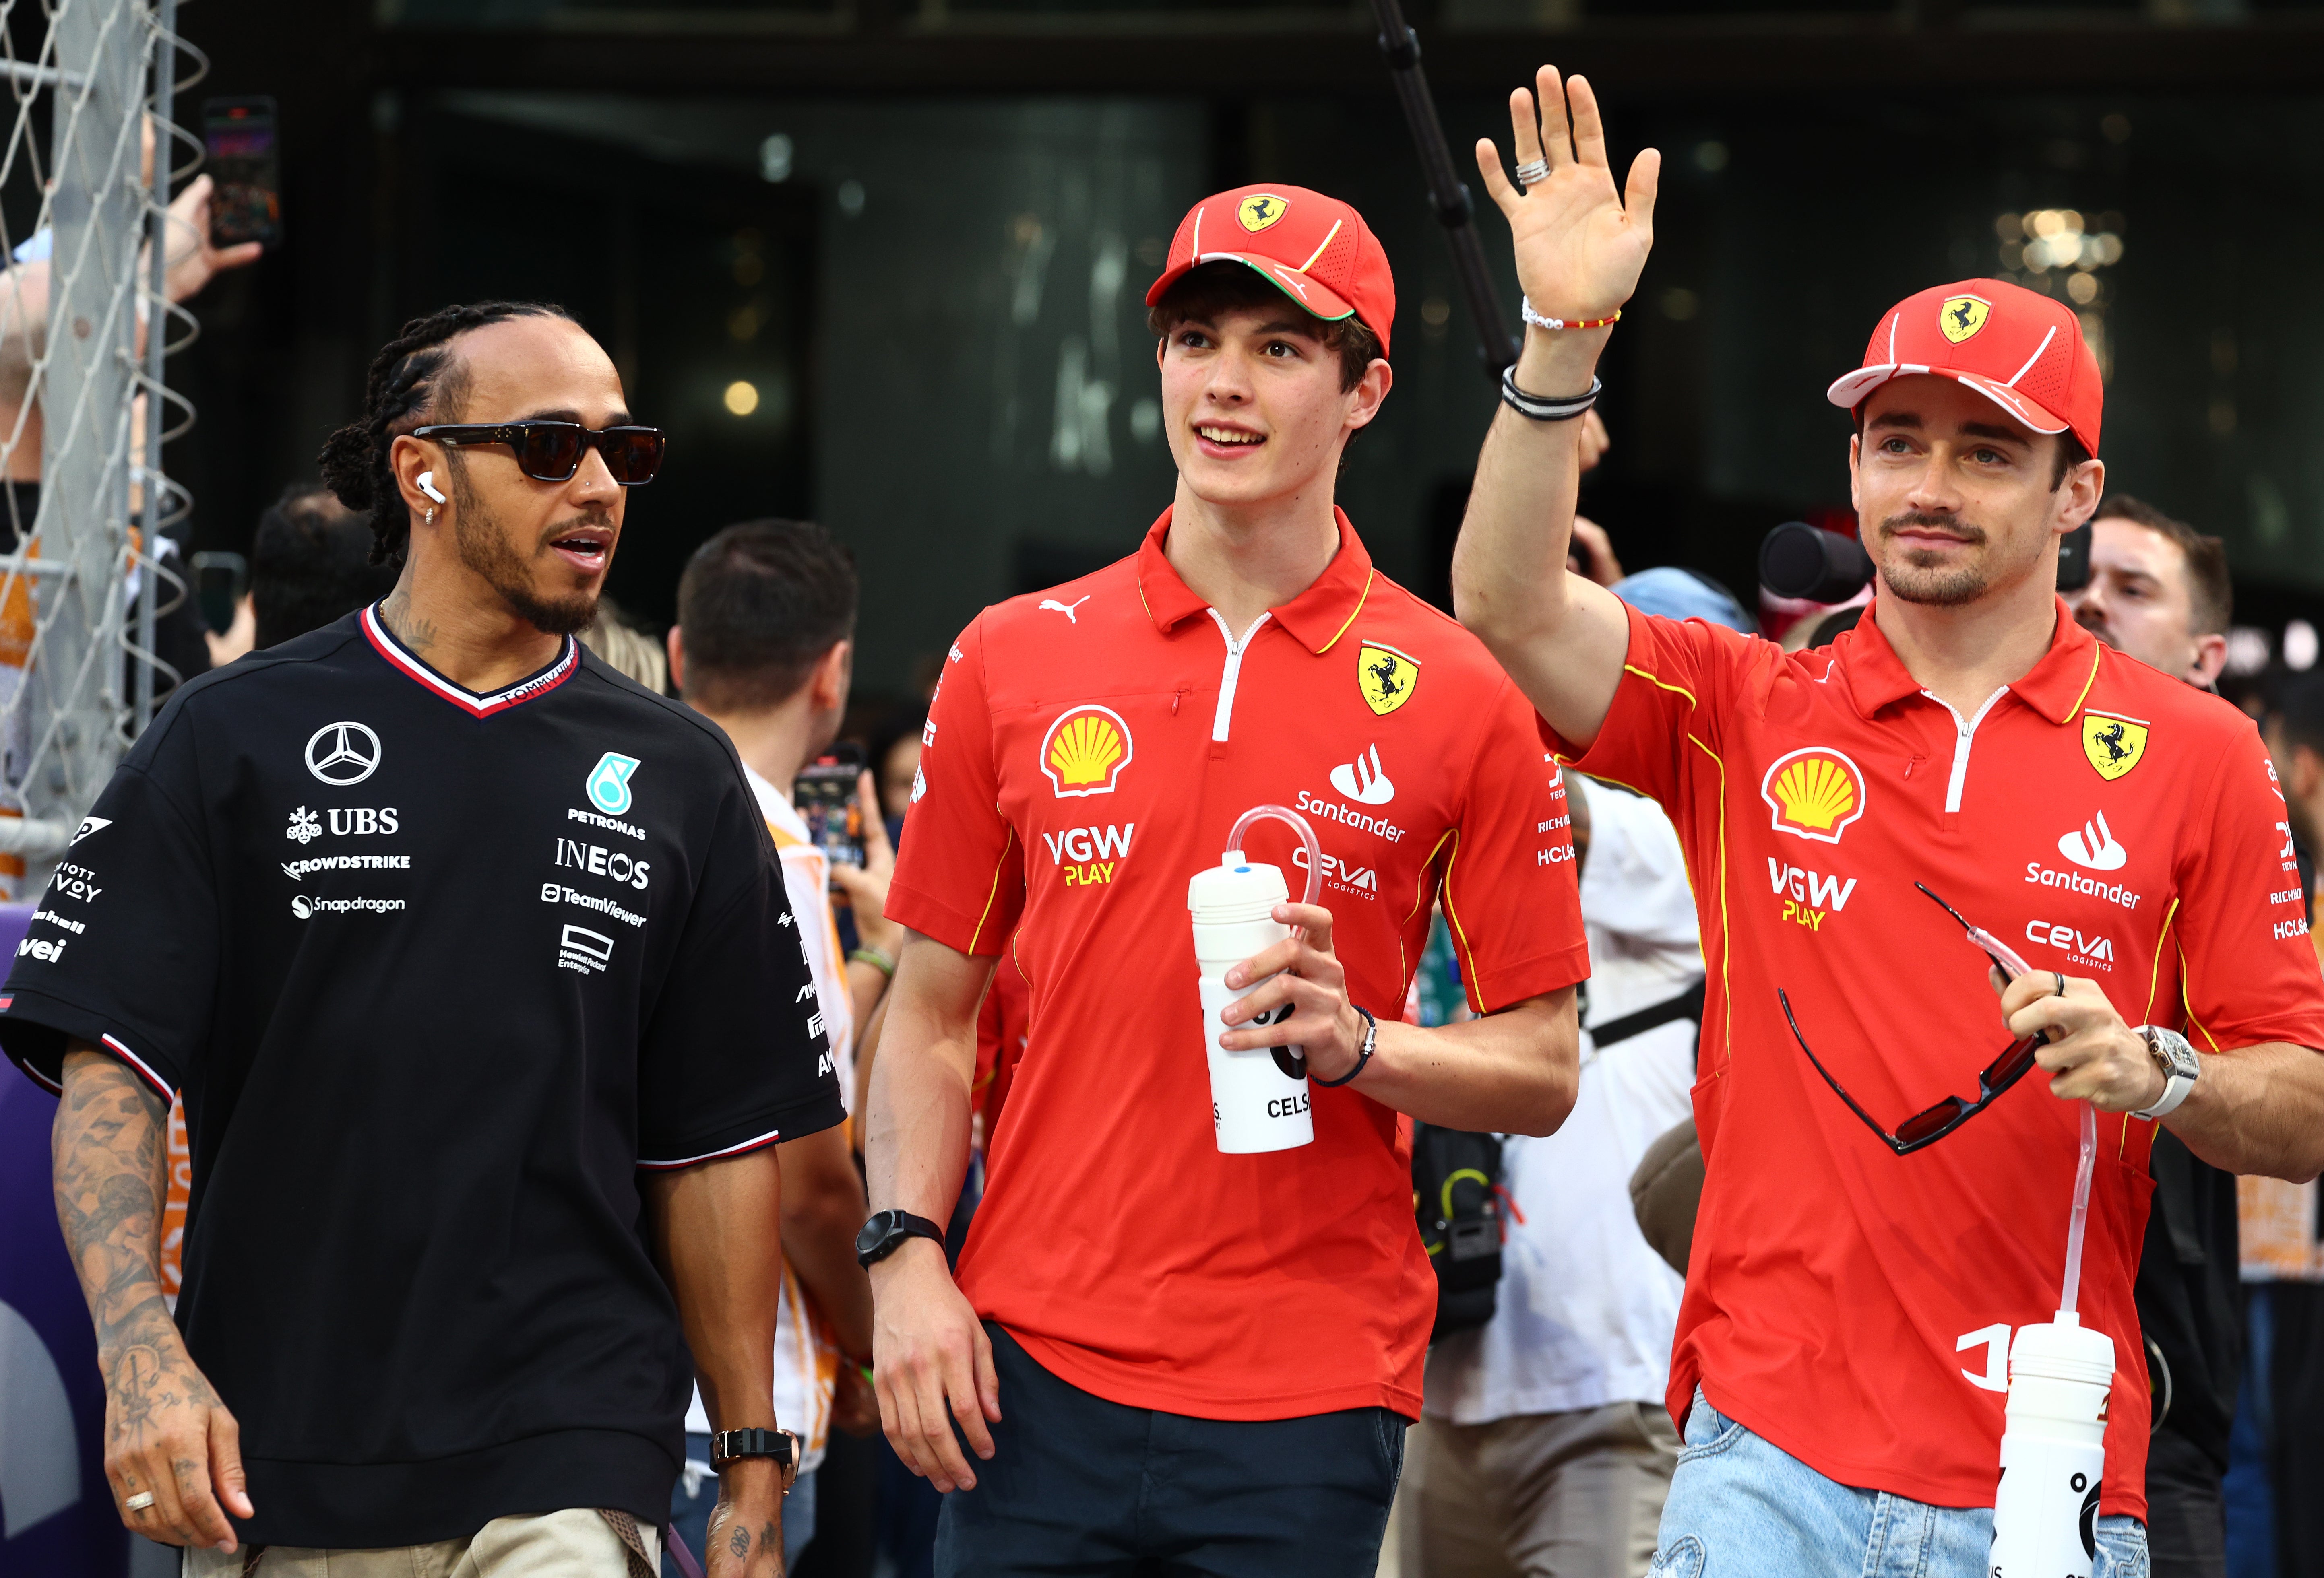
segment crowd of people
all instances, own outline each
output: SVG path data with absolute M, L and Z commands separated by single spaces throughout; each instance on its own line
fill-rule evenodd
M 2310 1497 L 2324 1417 L 2324 973 L 2307 922 L 2324 818 L 2324 676 L 2220 699 L 2232 592 L 2221 542 L 2107 484 L 2098 368 L 2070 307 L 1998 280 L 1907 294 L 1824 393 L 1852 422 L 1845 470 L 1875 582 L 1848 610 L 1757 608 L 1683 566 L 1623 573 L 1620 531 L 1576 516 L 1582 474 L 1605 450 L 1596 366 L 1651 252 L 1656 156 L 1617 185 L 1589 85 L 1543 69 L 1479 167 L 1513 237 L 1527 332 L 1479 461 L 1446 616 L 1379 573 L 1333 488 L 1343 448 L 1392 395 L 1393 271 L 1352 206 L 1284 184 L 1220 192 L 1189 211 L 1146 298 L 1177 489 L 1128 558 L 980 612 L 904 710 L 853 709 L 858 564 L 819 525 L 759 519 L 717 529 L 689 559 L 659 638 L 603 597 L 630 489 L 665 459 L 597 341 L 556 307 L 484 302 L 417 318 L 373 362 L 361 414 L 257 526 L 248 600 L 96 802 L 0 994 L 0 1048 L 60 1096 L 53 1160 L 60 1220 L 98 1329 L 111 1485 L 124 1522 L 205 1574 L 1372 1574 L 1459 1578 L 2021 1573 L 2002 1465 L 2033 1475 L 2012 1363 L 2062 1327 L 2108 1346 L 2059 1550 L 2070 1571 L 2276 1578 L 2324 1559 Z M 2081 532 L 2089 578 L 2061 589 L 2060 545 Z M 1201 952 L 1228 892 L 1238 947 Z

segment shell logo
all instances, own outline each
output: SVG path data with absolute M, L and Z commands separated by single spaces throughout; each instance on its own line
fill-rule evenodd
M 1761 795 L 1772 811 L 1774 830 L 1811 840 L 1838 844 L 1845 829 L 1862 815 L 1866 805 L 1865 779 L 1858 766 L 1842 753 L 1827 748 L 1809 748 L 1786 754 L 1771 765 L 1763 779 Z
M 1087 796 L 1114 792 L 1120 775 L 1134 757 L 1134 745 L 1126 721 L 1110 709 L 1092 704 L 1069 709 L 1055 720 L 1042 741 L 1039 764 L 1059 798 Z

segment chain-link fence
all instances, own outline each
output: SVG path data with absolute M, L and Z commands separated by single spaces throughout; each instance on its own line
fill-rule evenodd
M 0 0 L 0 69 L 15 107 L 0 164 L 0 899 L 27 899 L 39 891 L 130 739 L 151 719 L 156 693 L 178 678 L 153 656 L 155 618 L 188 590 L 161 538 L 189 502 L 160 472 L 161 445 L 190 421 L 190 408 L 162 384 L 162 357 L 190 341 L 194 320 L 165 298 L 169 259 L 194 243 L 167 212 L 172 181 L 189 176 L 202 146 L 171 119 L 182 44 L 174 34 L 176 0 Z M 18 45 L 37 33 L 38 54 L 26 60 Z

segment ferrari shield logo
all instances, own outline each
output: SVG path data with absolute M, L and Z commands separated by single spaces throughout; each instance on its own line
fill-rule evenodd
M 1375 714 L 1385 715 L 1397 710 L 1409 700 L 1417 682 L 1420 661 L 1395 648 L 1379 643 L 1366 642 L 1359 650 L 1359 683 L 1361 695 Z
M 2144 757 L 2150 730 L 2145 723 L 2126 718 L 2086 711 L 2082 720 L 2082 741 L 2088 760 L 2103 779 L 2113 781 L 2129 773 Z
M 1989 317 L 1991 305 L 1982 298 L 1972 296 L 1961 296 L 1946 299 L 1940 307 L 1941 330 L 1950 343 L 1959 344 L 1974 335 L 1984 326 Z
M 1265 230 L 1278 221 L 1287 209 L 1287 200 L 1274 194 L 1259 193 L 1246 197 L 1239 203 L 1237 213 L 1240 223 L 1248 232 L 1256 233 Z

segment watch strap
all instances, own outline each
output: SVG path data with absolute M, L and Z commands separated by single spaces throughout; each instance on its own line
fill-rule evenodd
M 2174 1032 L 2156 1026 L 2142 1026 L 2136 1031 L 2147 1046 L 2157 1065 L 2167 1076 L 2163 1093 L 2153 1106 L 2130 1115 L 2144 1121 L 2153 1121 L 2169 1115 L 2183 1103 L 2195 1083 L 2196 1075 L 2184 1071 L 2179 1053 L 2184 1048 L 2184 1061 L 2190 1063 L 2196 1060 L 2190 1044 Z M 2177 1047 L 2170 1046 L 2169 1041 L 2177 1041 Z
M 859 1234 L 857 1254 L 858 1263 L 867 1269 L 888 1256 L 911 1237 L 925 1237 L 943 1245 L 946 1239 L 945 1229 L 936 1222 L 899 1209 L 893 1209 L 875 1214 L 866 1225 L 866 1233 L 876 1225 L 881 1229 L 877 1240 L 867 1243 L 862 1234 Z
M 753 1427 L 716 1432 L 712 1436 L 711 1459 L 714 1469 L 733 1461 L 753 1458 L 770 1458 L 788 1467 L 795 1460 L 794 1440 L 790 1433 L 778 1428 Z

